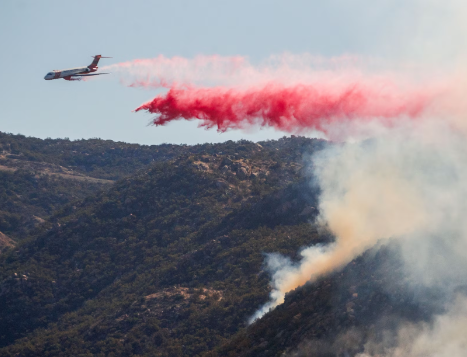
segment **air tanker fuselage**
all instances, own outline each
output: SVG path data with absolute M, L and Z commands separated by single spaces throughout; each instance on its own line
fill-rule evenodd
M 95 55 L 93 62 L 89 65 L 84 67 L 80 67 L 61 70 L 54 70 L 51 72 L 47 73 L 44 79 L 47 80 L 59 79 L 62 78 L 66 80 L 73 80 L 80 79 L 80 77 L 94 76 L 96 75 L 107 74 L 109 73 L 91 73 L 97 71 L 98 67 L 97 65 L 101 57 L 102 58 L 112 58 L 110 57 L 103 57 L 100 55 Z

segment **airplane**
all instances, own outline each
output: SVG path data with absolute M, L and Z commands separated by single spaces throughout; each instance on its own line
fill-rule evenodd
M 94 59 L 91 64 L 86 67 L 80 67 L 68 69 L 60 70 L 54 70 L 48 73 L 43 79 L 48 80 L 58 79 L 62 78 L 69 81 L 80 80 L 84 77 L 99 75 L 104 74 L 110 74 L 108 73 L 90 73 L 97 71 L 98 67 L 98 63 L 101 58 L 113 58 L 111 57 L 104 57 L 100 55 L 95 55 L 97 56 L 92 56 Z

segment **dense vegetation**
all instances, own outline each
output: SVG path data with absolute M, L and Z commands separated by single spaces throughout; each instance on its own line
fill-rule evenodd
M 10 159 L 33 162 L 41 162 L 63 166 L 92 177 L 114 180 L 129 175 L 155 161 L 164 161 L 175 157 L 188 150 L 187 146 L 172 145 L 168 144 L 148 146 L 97 139 L 71 141 L 67 139 L 40 139 L 3 133 L 0 132 L 0 151 L 5 155 L 0 165 L 4 164 L 5 160 Z
M 56 210 L 68 203 L 82 199 L 102 189 L 107 185 L 101 183 L 84 180 L 76 180 L 66 179 L 60 176 L 38 175 L 30 171 L 24 170 L 19 170 L 15 171 L 0 171 L 0 231 L 8 235 L 13 238 L 20 239 L 25 237 L 30 229 L 42 223 Z
M 157 145 L 142 145 L 98 139 L 79 140 L 73 141 L 66 139 L 45 139 L 45 140 L 0 132 L 0 165 L 10 166 L 12 161 L 20 161 L 32 163 L 46 163 L 62 166 L 91 177 L 114 180 L 130 175 L 152 163 L 174 159 L 182 155 L 193 154 L 250 155 L 257 145 L 251 142 L 245 141 L 236 142 L 230 141 L 220 144 L 201 144 L 192 146 L 167 144 Z M 269 141 L 260 143 L 266 150 L 265 155 L 273 159 L 279 157 L 283 160 L 301 160 L 303 153 L 308 152 L 311 146 L 323 144 L 322 140 L 312 144 L 308 139 L 301 137 L 295 137 L 291 140 L 284 138 L 278 141 Z M 281 149 L 281 153 L 273 152 Z
M 300 247 L 330 239 L 319 235 L 311 222 L 316 215 L 317 190 L 311 188 L 303 166 L 303 155 L 323 148 L 323 141 L 300 138 L 284 139 L 257 144 L 245 142 L 185 147 L 173 157 L 157 160 L 148 166 L 142 161 L 130 164 L 139 169 L 135 175 L 125 176 L 125 164 L 110 160 L 85 172 L 101 178 L 122 177 L 118 182 L 83 198 L 76 196 L 73 202 L 40 204 L 50 217 L 18 245 L 0 256 L 0 354 L 8 356 L 131 355 L 163 356 L 198 355 L 216 349 L 244 327 L 247 319 L 268 297 L 269 277 L 263 268 L 264 252 L 279 252 L 295 258 Z M 58 154 L 41 146 L 48 142 L 37 140 L 38 146 L 33 151 L 43 156 L 27 157 L 60 165 L 71 163 L 65 152 Z M 92 141 L 68 142 L 81 147 L 82 152 L 94 152 L 85 145 L 107 145 L 115 148 L 119 143 Z M 13 155 L 20 155 L 32 147 L 27 138 L 6 135 L 23 143 Z M 58 185 L 51 193 L 61 194 Z M 65 139 L 57 145 L 68 145 Z M 25 199 L 24 206 L 32 204 Z
M 206 144 L 193 146 L 164 144 L 148 146 L 97 139 L 71 141 L 66 139 L 41 139 L 2 133 L 0 131 L 0 231 L 17 240 L 21 240 L 27 235 L 29 230 L 41 223 L 48 220 L 53 212 L 64 205 L 106 189 L 113 181 L 132 175 L 154 163 L 170 161 L 190 154 L 238 158 L 242 157 L 263 160 L 280 165 L 281 160 L 301 163 L 302 153 L 314 151 L 313 145 L 322 145 L 322 142 L 311 142 L 305 138 L 283 139 L 279 141 L 271 141 L 262 143 L 265 149 L 258 152 L 258 145 L 247 141 L 236 143 L 230 141 L 223 144 Z M 275 187 L 275 183 L 270 180 L 268 187 Z

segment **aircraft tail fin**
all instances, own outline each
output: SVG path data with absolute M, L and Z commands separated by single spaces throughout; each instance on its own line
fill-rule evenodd
M 100 55 L 93 56 L 94 58 L 94 59 L 90 65 L 88 67 L 92 69 L 97 67 L 98 63 L 101 58 L 113 58 L 111 57 L 104 57 Z

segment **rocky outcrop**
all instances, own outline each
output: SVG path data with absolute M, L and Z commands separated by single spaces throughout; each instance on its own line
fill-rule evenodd
M 237 169 L 237 177 L 242 180 L 248 178 L 249 174 L 247 168 L 242 166 Z
M 6 248 L 11 247 L 15 245 L 15 242 L 10 238 L 1 232 L 0 233 L 0 253 Z

